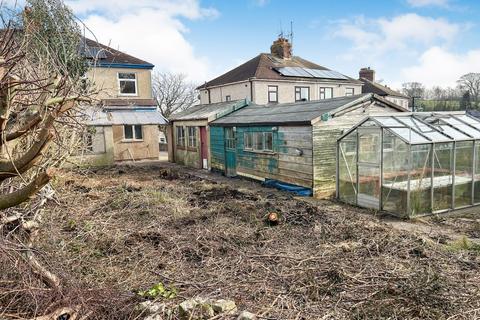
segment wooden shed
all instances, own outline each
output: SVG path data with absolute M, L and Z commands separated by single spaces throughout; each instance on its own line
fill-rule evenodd
M 170 124 L 168 132 L 169 154 L 169 161 L 196 168 L 210 169 L 210 157 L 209 126 L 210 122 L 220 117 L 240 109 L 248 105 L 248 101 L 244 99 L 240 100 L 217 103 L 198 105 L 179 113 L 175 114 L 170 117 Z
M 224 172 L 228 176 L 244 176 L 262 181 L 273 180 L 311 189 L 314 196 L 322 198 L 334 196 L 336 187 L 336 141 L 342 134 L 368 115 L 396 112 L 407 112 L 407 110 L 374 94 L 359 95 L 314 101 L 267 106 L 251 105 L 216 120 L 210 123 L 210 137 L 211 169 Z

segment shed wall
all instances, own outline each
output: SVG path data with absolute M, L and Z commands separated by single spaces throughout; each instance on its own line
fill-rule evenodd
M 326 121 L 321 121 L 313 125 L 313 143 L 314 147 L 313 160 L 314 168 L 313 172 L 314 178 L 314 196 L 318 198 L 327 198 L 335 196 L 336 184 L 336 145 L 337 139 L 341 136 L 343 132 L 351 128 L 356 124 L 367 116 L 375 114 L 379 114 L 391 112 L 400 112 L 396 109 L 388 107 L 383 107 L 375 103 L 361 108 L 355 108 L 340 115 Z
M 173 124 L 173 131 L 172 133 L 173 137 L 172 142 L 175 162 L 187 166 L 197 168 L 202 168 L 201 158 L 201 154 L 200 149 L 201 148 L 199 127 L 204 126 L 207 128 L 207 146 L 209 145 L 208 136 L 208 124 L 207 120 L 193 120 L 189 121 L 175 121 Z M 188 133 L 186 128 L 189 126 L 197 127 L 197 134 L 196 138 L 197 142 L 197 147 L 194 148 L 185 146 L 186 147 L 177 146 L 177 127 L 185 127 L 185 135 L 188 139 Z M 207 160 L 210 164 L 210 155 Z M 210 154 L 210 150 L 208 153 Z

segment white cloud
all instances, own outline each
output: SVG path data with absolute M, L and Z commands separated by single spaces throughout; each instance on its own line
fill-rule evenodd
M 69 1 L 68 4 L 76 13 L 82 17 L 85 24 L 100 42 L 152 63 L 156 65 L 155 70 L 186 74 L 191 81 L 202 82 L 210 77 L 211 68 L 207 58 L 198 55 L 185 36 L 189 31 L 180 19 L 188 19 L 193 20 L 218 16 L 218 12 L 214 9 L 201 7 L 197 0 L 144 0 L 128 1 L 106 0 L 99 1 L 95 0 L 83 0 L 81 1 Z
M 480 69 L 480 49 L 472 50 L 462 54 L 455 54 L 443 48 L 437 47 L 432 47 L 423 53 L 420 58 L 418 64 L 408 67 L 402 69 L 401 74 L 404 81 L 416 81 L 421 82 L 429 86 L 437 85 L 446 87 L 447 86 L 456 87 L 456 81 L 463 75 L 470 72 L 478 72 Z
M 447 0 L 407 0 L 408 4 L 414 7 L 436 6 L 444 7 L 448 7 L 449 1 Z
M 439 41 L 444 42 L 448 42 L 454 39 L 457 34 L 462 30 L 462 26 L 457 24 L 451 23 L 442 18 L 434 18 L 422 16 L 413 13 L 409 13 L 391 18 L 369 19 L 362 17 L 357 18 L 354 22 L 344 21 L 337 23 L 337 31 L 334 32 L 334 36 L 351 40 L 355 45 L 354 49 L 358 51 L 367 51 L 371 54 L 382 54 L 390 50 L 406 49 L 413 45 L 431 45 Z

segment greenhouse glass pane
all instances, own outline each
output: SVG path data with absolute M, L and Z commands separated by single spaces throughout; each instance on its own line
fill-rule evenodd
M 429 143 L 430 141 L 409 128 L 389 128 L 389 131 L 390 130 L 401 137 L 407 141 L 411 143 Z
M 426 145 L 416 145 L 411 147 L 411 153 L 412 161 L 410 177 L 410 216 L 413 216 L 432 212 L 431 201 L 432 176 L 433 172 L 431 166 L 431 151 L 432 145 L 428 144 Z
M 357 174 L 356 170 L 357 154 L 356 156 L 357 148 L 357 132 L 355 130 L 340 141 L 338 153 L 339 159 L 339 177 L 338 175 L 339 196 L 340 200 L 352 204 L 356 204 L 357 187 L 356 186 Z
M 470 137 L 455 129 L 447 125 L 439 125 L 438 128 L 441 129 L 440 131 L 446 134 L 456 140 L 467 140 L 471 139 Z
M 480 121 L 473 118 L 469 116 L 465 115 L 456 115 L 455 117 L 467 123 L 475 125 L 480 125 Z
M 476 146 L 475 148 L 476 152 L 475 177 L 474 175 L 475 180 L 474 191 L 474 200 L 475 204 L 479 204 L 480 202 L 480 141 L 476 141 Z
M 407 144 L 395 135 L 389 131 L 385 129 L 383 139 L 383 179 L 382 198 L 383 210 L 397 214 L 401 216 L 405 216 L 407 212 L 407 190 L 409 153 Z
M 468 125 L 454 118 L 448 118 L 446 119 L 441 119 L 445 122 L 451 125 L 470 136 L 477 139 L 480 139 L 480 131 L 475 129 Z
M 438 144 L 435 144 L 434 153 L 434 188 L 433 211 L 451 209 L 453 190 L 452 192 L 453 174 L 453 143 L 442 143 Z
M 390 126 L 397 127 L 399 126 L 402 127 L 406 126 L 402 124 L 396 120 L 392 117 L 375 117 L 375 121 L 376 120 L 384 126 L 387 127 L 392 127 Z
M 455 201 L 455 208 L 471 205 L 472 199 L 472 189 L 473 167 L 473 142 L 471 141 L 456 142 L 455 157 Z
M 372 128 L 373 129 L 367 128 L 358 128 L 358 141 L 359 145 L 358 148 L 358 152 L 359 162 L 373 164 L 380 164 L 381 146 L 381 130 Z

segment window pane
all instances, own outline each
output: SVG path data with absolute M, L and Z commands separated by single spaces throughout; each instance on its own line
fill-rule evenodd
M 356 204 L 356 174 L 357 176 L 356 167 L 356 137 L 356 131 L 354 131 L 342 139 L 339 145 L 339 175 L 338 179 L 339 193 L 339 198 L 343 201 L 352 204 Z
M 411 154 L 412 160 L 410 182 L 410 216 L 421 214 L 432 213 L 431 202 L 432 172 L 431 167 L 431 147 L 430 143 L 425 145 L 417 145 L 411 146 Z
M 265 134 L 264 132 L 265 143 L 264 150 L 271 151 L 273 151 L 273 134 L 270 132 L 266 132 Z
M 453 158 L 453 143 L 441 143 L 435 144 L 434 151 L 434 189 L 433 210 L 436 211 L 450 209 L 452 204 L 452 192 L 453 174 L 452 170 Z
M 480 141 L 476 141 L 476 148 L 475 146 L 476 152 L 476 157 L 475 174 L 475 178 L 474 193 L 475 191 L 474 201 L 476 204 L 480 203 Z
M 120 92 L 123 94 L 136 94 L 136 90 L 135 81 L 120 81 Z
M 119 79 L 135 79 L 136 77 L 135 78 L 135 73 L 119 73 L 118 75 Z
M 359 162 L 375 164 L 380 164 L 380 158 L 381 144 L 380 146 L 381 130 L 363 130 L 360 127 L 358 131 L 359 147 L 358 151 L 359 155 Z
M 257 150 L 263 150 L 263 134 L 260 132 L 255 132 L 254 135 L 254 149 Z
M 125 125 L 124 128 L 124 138 L 127 139 L 133 139 L 133 126 L 129 125 Z
M 457 142 L 455 152 L 455 206 L 456 208 L 464 206 L 471 205 L 472 187 L 473 151 L 473 142 L 467 141 Z
M 309 100 L 309 88 L 301 88 L 301 99 Z
M 143 139 L 142 126 L 140 125 L 136 125 L 134 126 L 135 130 L 135 139 L 139 139 L 139 140 Z
M 269 92 L 269 102 L 278 102 L 277 96 L 277 92 Z
M 247 149 L 251 149 L 252 147 L 252 133 L 248 132 L 244 133 L 244 148 Z
M 325 93 L 325 99 L 329 99 L 333 97 L 333 88 L 326 88 Z

